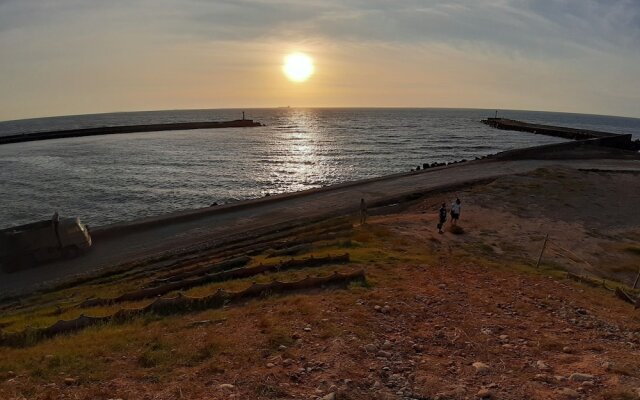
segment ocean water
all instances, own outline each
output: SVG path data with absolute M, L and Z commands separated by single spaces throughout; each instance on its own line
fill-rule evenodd
M 0 228 L 47 218 L 57 209 L 61 216 L 78 216 L 91 227 L 184 209 L 226 203 L 280 193 L 297 191 L 336 183 L 406 171 L 426 163 L 468 159 L 505 150 L 558 142 L 563 139 L 525 133 L 494 130 L 479 121 L 494 114 L 494 110 L 444 109 L 322 109 L 283 108 L 279 109 L 246 109 L 246 117 L 264 123 L 264 127 L 253 128 L 170 131 L 73 138 L 0 145 Z M 185 110 L 87 115 L 0 122 L 0 135 L 50 130 L 116 125 L 238 119 L 242 110 Z M 639 139 L 640 119 L 588 115 L 515 111 L 500 111 L 499 116 L 534 122 L 634 134 Z

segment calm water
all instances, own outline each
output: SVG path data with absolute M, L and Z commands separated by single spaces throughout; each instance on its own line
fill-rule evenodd
M 188 208 L 208 206 L 214 202 L 225 203 L 272 194 L 302 190 L 335 183 L 405 171 L 427 162 L 468 159 L 509 149 L 558 142 L 562 139 L 524 133 L 494 130 L 478 122 L 494 112 L 485 110 L 425 109 L 246 109 L 246 116 L 268 125 L 260 128 L 225 129 L 159 132 L 61 139 L 0 146 L 0 228 L 50 217 L 55 209 L 65 216 L 78 216 L 90 225 L 95 226 Z M 0 135 L 34 131 L 98 126 L 189 121 L 238 119 L 242 112 L 238 110 L 191 110 L 90 115 L 0 122 Z M 500 115 L 527 121 L 635 134 L 640 133 L 640 120 L 636 119 L 556 113 L 501 111 Z

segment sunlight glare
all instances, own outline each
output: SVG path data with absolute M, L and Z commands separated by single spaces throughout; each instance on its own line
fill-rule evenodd
M 313 60 L 308 55 L 301 53 L 293 53 L 285 57 L 283 68 L 283 71 L 289 80 L 296 82 L 301 82 L 305 81 L 313 74 L 314 70 Z

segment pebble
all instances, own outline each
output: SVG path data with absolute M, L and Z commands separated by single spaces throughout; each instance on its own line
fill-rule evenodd
M 385 351 L 381 350 L 377 352 L 377 356 L 380 357 L 386 358 L 390 358 L 392 357 L 392 353 Z
M 471 365 L 475 368 L 477 374 L 482 375 L 488 374 L 490 372 L 490 368 L 487 364 L 480 362 L 475 362 Z
M 227 390 L 231 390 L 235 388 L 236 387 L 232 384 L 220 384 L 219 387 L 220 389 Z
M 271 363 L 267 363 L 266 366 L 267 368 L 271 368 L 275 367 L 275 364 Z
M 310 332 L 311 330 L 311 328 L 309 327 L 305 327 L 304 330 L 306 332 Z
M 336 398 L 336 394 L 332 392 L 320 398 L 320 400 L 335 400 Z
M 566 347 L 563 347 L 562 351 L 565 353 L 571 353 L 573 352 L 571 348 L 568 346 L 564 346 Z
M 492 398 L 492 393 L 489 389 L 483 388 L 484 389 L 480 389 L 476 394 L 476 398 L 477 397 L 481 399 L 488 399 Z
M 581 395 L 578 392 L 572 389 L 568 388 L 562 388 L 557 391 L 558 394 L 563 397 L 571 399 L 577 398 Z
M 581 373 L 574 373 L 569 376 L 569 380 L 576 382 L 589 381 L 591 381 L 595 379 L 593 375 Z
M 390 350 L 393 346 L 393 345 L 389 340 L 385 340 L 385 341 L 381 347 L 384 350 Z
M 378 305 L 375 305 L 374 308 L 375 311 L 380 312 L 382 311 L 382 307 Z
M 377 349 L 378 348 L 374 345 L 372 344 L 368 344 L 364 346 L 365 351 L 372 353 L 376 351 Z
M 291 359 L 288 358 L 283 360 L 283 364 L 285 367 L 288 366 L 292 365 L 295 362 Z
M 65 378 L 64 381 L 65 385 L 69 385 L 67 386 L 73 385 L 77 383 L 77 380 L 72 378 Z
M 542 371 L 548 371 L 551 369 L 544 361 L 540 360 L 539 359 L 536 363 L 536 368 Z
M 534 378 L 533 379 L 534 381 L 545 382 L 550 382 L 551 380 L 549 376 L 545 374 L 536 374 Z
M 388 314 L 389 312 L 390 314 L 391 308 L 391 307 L 387 305 L 385 305 L 382 309 L 382 313 Z

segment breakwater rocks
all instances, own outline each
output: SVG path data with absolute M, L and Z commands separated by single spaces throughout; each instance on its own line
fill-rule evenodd
M 205 129 L 259 127 L 264 125 L 258 122 L 248 119 L 240 119 L 242 120 L 222 121 L 188 122 L 157 124 L 101 127 L 66 130 L 27 133 L 15 135 L 4 136 L 0 136 L 0 144 L 5 144 L 32 141 L 75 137 L 131 133 L 184 130 Z

